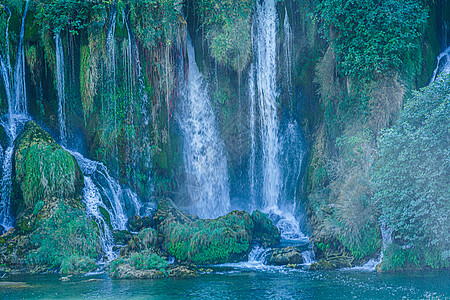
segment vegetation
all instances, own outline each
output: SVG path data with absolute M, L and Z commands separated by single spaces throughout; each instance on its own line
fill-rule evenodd
M 209 0 L 205 1 L 194 1 L 195 12 L 201 22 L 202 32 L 206 37 L 211 56 L 220 64 L 224 66 L 231 67 L 240 74 L 246 68 L 250 61 L 252 49 L 251 32 L 251 17 L 255 3 L 250 0 L 241 1 L 237 0 L 229 0 L 225 1 L 217 0 Z
M 135 253 L 127 257 L 117 259 L 111 262 L 109 266 L 109 275 L 114 278 L 123 276 L 122 273 L 123 271 L 119 268 L 133 268 L 134 270 L 155 271 L 162 273 L 162 275 L 167 275 L 167 269 L 169 265 L 167 261 L 155 253 L 149 250 L 147 250 L 139 253 Z
M 393 69 L 397 70 L 416 46 L 415 40 L 421 35 L 421 31 L 427 20 L 427 14 L 422 5 L 421 1 L 415 0 L 398 1 L 394 0 L 384 0 L 380 1 L 366 0 L 359 1 L 347 0 L 343 1 L 337 0 L 318 1 L 317 8 L 318 14 L 324 25 L 323 31 L 326 37 L 333 45 L 337 52 L 340 69 L 343 74 L 362 80 L 368 80 Z
M 375 201 L 380 206 L 387 225 L 392 228 L 394 241 L 400 246 L 393 246 L 387 251 L 386 268 L 398 268 L 411 261 L 420 266 L 429 266 L 435 268 L 450 266 L 450 226 L 448 213 L 450 209 L 450 204 L 449 200 L 450 190 L 448 179 L 450 175 L 450 167 L 448 159 L 450 146 L 449 134 L 450 110 L 450 80 L 449 76 L 444 76 L 429 86 L 414 94 L 406 103 L 404 109 L 394 126 L 383 131 L 378 143 L 378 159 L 374 168 Z
M 33 121 L 29 121 L 26 125 L 24 130 L 15 142 L 15 180 L 19 190 L 19 194 L 23 198 L 25 207 L 34 207 L 38 201 L 46 201 L 53 197 L 63 198 L 64 197 L 72 198 L 79 195 L 83 186 L 83 177 L 81 171 L 75 158 L 55 142 L 53 138 Z M 16 197 L 16 202 L 20 197 Z M 19 210 L 23 208 L 19 206 Z
M 60 201 L 53 208 L 49 217 L 41 220 L 37 229 L 30 236 L 32 242 L 38 249 L 28 254 L 28 263 L 35 265 L 44 265 L 50 268 L 55 267 L 61 268 L 61 272 L 65 273 L 82 272 L 89 271 L 95 268 L 94 260 L 97 260 L 101 252 L 97 230 L 94 226 L 94 224 L 85 214 L 84 210 L 75 207 Z
M 249 250 L 253 225 L 252 221 L 248 213 L 235 211 L 223 217 L 213 220 L 199 220 L 183 224 L 179 223 L 170 223 L 166 231 L 167 248 L 169 253 L 174 256 L 177 260 L 192 262 L 198 264 L 219 263 L 229 261 L 232 255 L 241 255 L 245 256 Z

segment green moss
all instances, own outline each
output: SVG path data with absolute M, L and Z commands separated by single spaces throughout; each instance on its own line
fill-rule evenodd
M 227 262 L 234 255 L 244 255 L 248 253 L 252 237 L 253 223 L 249 214 L 245 212 L 235 211 L 225 216 L 219 218 L 215 220 L 199 220 L 183 224 L 179 223 L 170 223 L 166 231 L 166 240 L 168 252 L 179 260 L 199 264 L 203 264 Z
M 119 267 L 124 265 L 128 265 L 127 268 L 131 267 L 137 270 L 156 270 L 161 272 L 165 275 L 169 264 L 166 260 L 151 251 L 141 251 L 143 252 L 133 254 L 127 257 L 123 258 L 119 258 L 111 262 L 109 266 L 109 275 L 112 277 L 119 277 Z
M 27 263 L 34 265 L 41 265 L 49 267 L 62 267 L 67 272 L 80 268 L 84 265 L 88 266 L 92 260 L 97 259 L 101 252 L 98 233 L 90 219 L 86 216 L 84 211 L 73 207 L 61 201 L 52 210 L 49 217 L 40 221 L 36 229 L 30 236 L 31 243 L 36 247 L 35 251 L 29 253 L 27 257 Z M 73 261 L 77 258 L 83 258 L 86 263 L 78 265 Z
M 23 203 L 19 203 L 19 208 L 28 207 L 34 207 L 38 201 L 44 201 L 52 197 L 63 198 L 73 198 L 80 195 L 84 182 L 81 171 L 75 158 L 56 143 L 50 135 L 41 128 L 33 121 L 29 121 L 26 125 L 24 130 L 15 141 L 15 179 L 18 186 L 23 197 Z

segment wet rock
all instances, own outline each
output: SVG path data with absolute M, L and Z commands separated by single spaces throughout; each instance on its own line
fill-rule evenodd
M 113 237 L 116 244 L 121 245 L 125 245 L 133 238 L 133 234 L 131 233 L 127 230 L 115 230 L 111 233 L 113 233 Z
M 128 219 L 128 228 L 133 232 L 137 232 L 143 228 L 144 227 L 144 223 L 142 219 L 139 215 L 135 215 Z
M 254 225 L 253 234 L 253 241 L 261 245 L 266 248 L 277 244 L 280 242 L 281 236 L 279 229 L 273 225 L 272 221 L 267 217 L 267 215 L 257 210 L 252 213 L 251 217 L 253 221 Z
M 190 278 L 197 277 L 199 272 L 187 266 L 179 265 L 180 266 L 175 266 L 171 267 L 168 271 L 168 275 L 169 277 L 182 278 Z
M 146 228 L 154 228 L 155 226 L 155 224 L 153 218 L 149 216 L 144 216 L 143 218 L 142 216 L 143 227 Z
M 325 253 L 324 258 L 323 258 L 316 262 L 312 264 L 309 268 L 311 270 L 330 270 L 340 268 L 349 267 L 353 267 L 352 263 L 354 259 L 354 257 L 344 251 L 342 252 L 333 252 L 329 251 Z
M 268 257 L 267 262 L 268 264 L 273 265 L 294 265 L 301 264 L 303 263 L 303 259 L 302 255 L 301 250 L 295 247 L 288 246 L 290 247 L 288 247 L 283 248 L 274 250 Z

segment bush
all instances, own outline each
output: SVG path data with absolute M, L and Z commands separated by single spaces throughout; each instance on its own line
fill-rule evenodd
M 450 204 L 450 187 L 449 183 L 450 173 L 450 140 L 449 136 L 450 128 L 450 78 L 446 76 L 438 80 L 426 88 L 416 93 L 406 102 L 405 107 L 398 120 L 392 128 L 385 130 L 379 140 L 378 151 L 378 159 L 373 170 L 373 178 L 375 190 L 374 200 L 381 207 L 383 216 L 386 220 L 387 225 L 392 228 L 395 242 L 408 248 L 415 248 L 421 265 L 435 267 L 450 267 L 450 222 L 449 218 Z

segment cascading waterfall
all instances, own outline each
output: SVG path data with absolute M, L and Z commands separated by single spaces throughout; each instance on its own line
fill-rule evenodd
M 255 124 L 256 120 L 255 93 L 255 85 L 254 81 L 255 73 L 254 66 L 255 65 L 251 64 L 249 72 L 249 94 L 250 106 L 249 113 L 250 143 L 251 148 L 250 151 L 249 172 L 250 194 L 251 203 L 254 210 L 256 207 L 256 199 L 255 182 L 256 178 L 255 174 L 256 170 L 256 131 Z
M 111 230 L 126 230 L 126 225 L 129 217 L 136 214 L 141 215 L 142 208 L 144 207 L 136 194 L 129 189 L 123 190 L 119 183 L 110 175 L 108 170 L 104 164 L 84 158 L 80 153 L 64 149 L 75 157 L 81 169 L 84 176 L 85 186 L 83 190 L 83 201 L 86 205 L 86 213 L 95 220 L 99 227 L 101 244 L 103 250 L 108 261 L 117 257 L 117 255 L 113 250 L 114 242 Z M 109 225 L 105 219 L 105 211 L 109 215 L 110 223 Z
M 437 56 L 437 64 L 432 76 L 430 83 L 434 82 L 436 79 L 438 75 L 443 76 L 450 74 L 450 46 Z
M 62 40 L 59 32 L 55 34 L 54 38 L 56 46 L 56 74 L 57 84 L 58 106 L 58 118 L 59 122 L 60 142 L 62 145 L 66 146 L 67 142 L 66 123 L 66 113 L 65 77 L 64 54 Z
M 106 63 L 108 92 L 112 100 L 108 102 L 111 103 L 113 107 L 113 112 L 110 111 L 110 116 L 112 113 L 114 120 L 114 132 L 117 132 L 117 108 L 116 85 L 116 67 L 115 69 L 116 62 L 115 41 L 114 37 L 116 24 L 117 14 L 117 0 L 111 4 L 111 8 L 109 24 L 106 37 Z M 117 137 L 114 141 L 114 156 L 117 156 L 118 151 L 117 146 Z
M 255 60 L 256 95 L 258 104 L 260 131 L 259 137 L 261 144 L 262 165 L 261 196 L 262 202 L 259 207 L 265 212 L 272 216 L 284 239 L 305 241 L 309 239 L 301 232 L 299 222 L 294 214 L 297 186 L 299 179 L 300 169 L 303 152 L 301 148 L 301 141 L 298 124 L 291 116 L 284 126 L 280 126 L 280 121 L 277 114 L 278 105 L 277 100 L 278 95 L 277 90 L 277 51 L 276 46 L 277 18 L 276 4 L 274 0 L 269 0 L 256 3 L 256 12 L 254 20 L 254 34 L 252 38 Z M 286 63 L 287 84 L 290 85 L 292 68 L 290 58 L 292 54 L 291 31 L 287 15 L 284 23 L 285 39 L 284 43 Z M 251 186 L 257 182 L 255 178 L 251 178 Z M 250 108 L 250 120 L 255 112 Z M 252 154 L 257 147 L 252 143 Z M 253 93 L 250 91 L 250 99 Z M 248 88 L 252 88 L 250 83 Z
M 8 104 L 8 115 L 1 121 L 1 125 L 3 126 L 8 137 L 8 145 L 2 154 L 1 180 L 0 203 L 0 224 L 5 231 L 12 227 L 14 221 L 10 214 L 10 208 L 12 177 L 12 157 L 14 150 L 14 142 L 18 134 L 28 119 L 27 112 L 27 102 L 25 78 L 25 64 L 23 44 L 23 40 L 25 28 L 25 21 L 28 8 L 28 0 L 27 0 L 24 9 L 17 51 L 17 57 L 14 72 L 14 77 L 11 81 L 12 72 L 11 63 L 9 55 L 9 40 L 8 36 L 9 22 L 12 13 L 6 8 L 9 12 L 9 16 L 7 20 L 6 33 L 6 53 L 5 57 L 0 56 L 0 62 L 1 72 L 6 92 Z
M 230 208 L 229 188 L 228 183 L 227 160 L 224 154 L 223 143 L 220 139 L 216 127 L 215 118 L 208 93 L 208 87 L 201 74 L 195 61 L 195 53 L 190 37 L 188 36 L 187 48 L 189 63 L 189 71 L 187 81 L 180 91 L 180 110 L 177 118 L 184 137 L 184 159 L 185 169 L 190 181 L 187 191 L 192 203 L 191 212 L 205 218 L 213 218 L 227 213 Z M 180 78 L 183 83 L 185 76 L 181 74 Z
M 288 92 L 291 100 L 293 99 L 292 94 L 292 38 L 293 38 L 291 26 L 290 26 L 287 8 L 285 8 L 285 15 L 283 25 L 283 46 L 284 50 L 285 70 L 287 82 Z
M 256 52 L 256 75 L 261 127 L 261 135 L 263 155 L 263 180 L 262 195 L 264 208 L 268 211 L 277 210 L 281 184 L 281 172 L 278 160 L 278 156 L 280 148 L 278 137 L 277 101 L 276 80 L 276 24 L 277 16 L 275 2 L 274 0 L 268 0 L 261 3 L 257 2 L 256 7 L 256 44 L 255 48 Z

